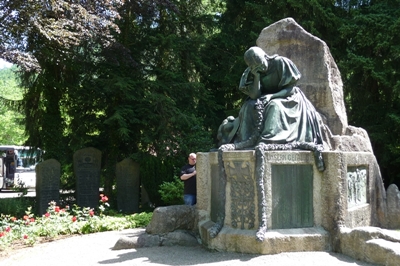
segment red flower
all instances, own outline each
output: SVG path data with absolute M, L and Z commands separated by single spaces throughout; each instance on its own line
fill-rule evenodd
M 72 222 L 75 222 L 77 220 L 76 216 L 73 216 L 72 218 Z
M 30 218 L 30 222 L 35 222 L 35 219 L 34 218 Z
M 7 227 L 6 230 L 6 232 L 10 232 L 11 231 L 11 227 Z
M 44 215 L 46 218 L 50 217 L 50 213 L 46 212 Z
M 94 216 L 94 212 L 95 211 L 91 210 L 90 209 L 89 214 L 91 217 Z
M 108 197 L 107 196 L 103 196 L 101 199 L 101 200 L 103 203 L 108 201 Z
M 16 217 L 12 217 L 9 219 L 13 222 L 14 222 L 18 219 Z
M 5 234 L 5 232 L 0 232 L 0 237 L 3 237 Z
M 28 238 L 28 235 L 24 235 L 23 238 L 26 239 Z
M 59 213 L 58 212 L 60 211 L 60 207 L 58 206 L 55 207 L 55 212 Z
M 29 216 L 28 215 L 24 215 L 23 218 L 24 220 L 28 220 L 29 218 Z

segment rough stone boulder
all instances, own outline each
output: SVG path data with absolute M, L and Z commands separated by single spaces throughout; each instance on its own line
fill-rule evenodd
M 161 235 L 155 235 L 147 234 L 144 229 L 131 236 L 125 236 L 120 238 L 116 243 L 112 249 L 115 250 L 130 249 L 134 249 L 146 247 L 159 246 L 172 246 L 176 245 L 185 246 L 195 246 L 200 244 L 196 236 L 192 232 L 183 230 L 179 230 L 165 234 Z
M 193 231 L 196 226 L 195 220 L 196 214 L 194 206 L 180 205 L 172 205 L 174 206 L 160 207 L 156 208 L 153 213 L 152 219 L 149 225 L 147 226 L 146 231 L 149 234 L 163 234 L 175 231 L 180 229 L 185 230 Z
M 179 205 L 173 205 L 175 206 L 159 207 L 153 211 L 152 219 L 146 229 L 130 237 L 121 237 L 116 243 L 113 248 L 115 250 L 157 246 L 171 246 L 175 245 L 188 246 L 192 246 L 199 245 L 199 241 L 197 229 L 196 211 L 195 206 Z

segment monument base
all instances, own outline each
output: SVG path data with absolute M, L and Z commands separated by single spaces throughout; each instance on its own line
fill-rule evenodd
M 223 227 L 219 234 L 214 238 L 209 238 L 209 230 L 214 223 L 210 221 L 199 224 L 201 239 L 206 242 L 207 247 L 213 250 L 254 254 L 276 254 L 284 252 L 296 252 L 319 251 L 323 251 L 330 250 L 329 243 L 329 233 L 322 228 L 313 227 L 307 228 L 281 229 L 269 230 L 265 235 L 264 241 L 261 242 L 255 239 L 256 230 L 244 230 L 227 227 Z
M 262 178 L 257 172 L 255 153 L 252 149 L 245 151 L 228 151 L 222 153 L 223 172 L 218 157 L 218 152 L 197 153 L 197 202 L 198 226 L 202 242 L 207 248 L 224 251 L 260 254 L 273 254 L 283 252 L 334 250 L 333 246 L 337 245 L 339 227 L 353 228 L 363 226 L 377 226 L 379 220 L 376 213 L 377 203 L 374 194 L 376 168 L 374 154 L 366 152 L 339 152 L 333 151 L 323 152 L 326 169 L 322 172 L 317 170 L 313 152 L 300 150 L 282 151 L 267 151 L 264 156 L 265 164 Z M 267 228 L 263 241 L 259 241 L 256 236 L 257 231 L 262 222 L 263 218 Z M 210 229 L 218 220 L 222 225 L 222 229 L 214 238 L 210 236 Z M 265 194 L 264 205 L 260 203 L 260 191 Z

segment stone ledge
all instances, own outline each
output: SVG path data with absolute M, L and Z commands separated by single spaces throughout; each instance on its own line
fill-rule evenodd
M 340 228 L 340 239 L 341 253 L 360 260 L 370 262 L 381 265 L 400 265 L 400 231 L 390 230 L 374 227 L 359 227 L 354 229 L 346 228 Z
M 317 251 L 326 251 L 330 250 L 329 243 L 329 237 L 328 232 L 323 229 L 318 227 L 291 229 L 282 229 L 270 230 L 266 233 L 264 241 L 260 242 L 256 240 L 256 230 L 244 230 L 231 228 L 225 226 L 213 240 L 208 237 L 208 231 L 214 223 L 210 221 L 200 224 L 200 233 L 203 239 L 207 238 L 209 242 L 207 247 L 214 250 L 255 254 L 277 254 L 283 252 L 294 252 Z
M 400 265 L 400 243 L 390 241 L 383 239 L 373 239 L 366 242 L 365 257 L 364 261 L 375 263 L 382 265 L 391 266 L 395 266 Z

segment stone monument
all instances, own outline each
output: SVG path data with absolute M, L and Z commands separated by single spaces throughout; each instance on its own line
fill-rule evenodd
M 345 230 L 363 226 L 384 226 L 386 214 L 385 192 L 379 170 L 367 132 L 363 129 L 348 125 L 340 73 L 326 43 L 307 32 L 290 17 L 277 22 L 262 30 L 257 42 L 257 46 L 246 51 L 244 59 L 248 66 L 239 82 L 239 89 L 249 96 L 236 118 L 230 117 L 224 120 L 219 130 L 220 147 L 217 152 L 197 153 L 198 192 L 197 206 L 199 231 L 203 243 L 210 249 L 248 253 L 265 254 L 299 251 L 320 251 L 327 250 L 340 251 L 345 248 L 349 238 L 342 237 Z
M 38 164 L 35 169 L 36 175 L 36 184 L 35 188 L 36 192 L 37 212 L 40 216 L 47 212 L 46 211 L 51 201 L 59 202 L 60 184 L 61 170 L 60 164 L 57 160 L 53 159 L 49 159 Z
M 135 162 L 132 159 L 128 158 L 116 164 L 116 182 L 117 194 L 118 210 L 124 213 L 135 213 L 139 212 L 140 186 L 139 168 L 139 164 Z
M 74 153 L 73 159 L 74 173 L 76 177 L 76 193 L 77 205 L 80 207 L 85 207 L 96 208 L 99 203 L 100 173 L 101 167 L 101 151 L 92 147 L 79 150 Z

